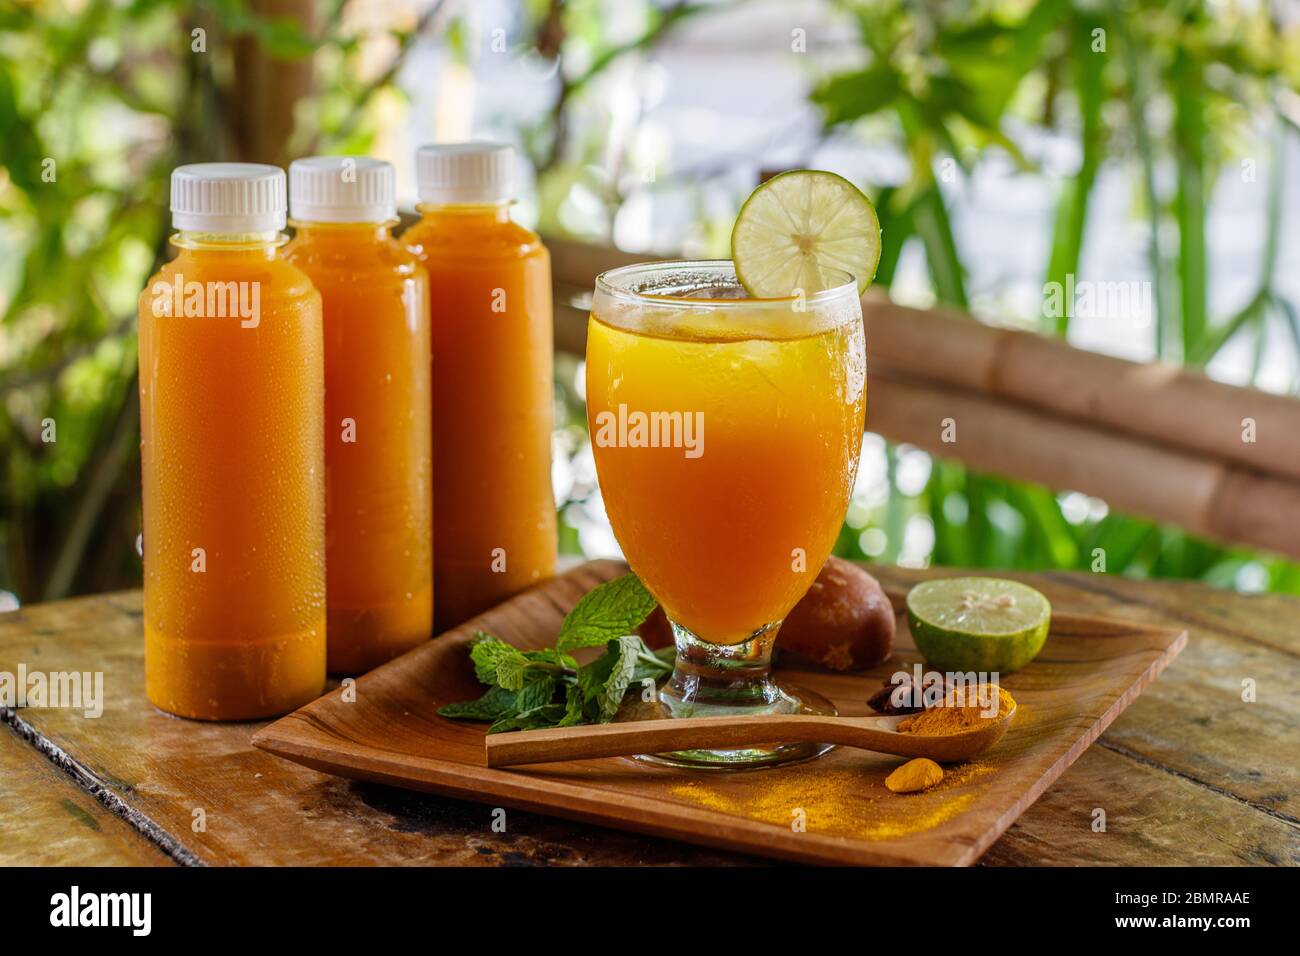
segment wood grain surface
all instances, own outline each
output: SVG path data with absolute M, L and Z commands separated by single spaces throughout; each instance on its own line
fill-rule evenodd
M 509 771 L 484 766 L 484 724 L 446 720 L 435 713 L 441 704 L 474 698 L 482 692 L 465 649 L 478 627 L 524 649 L 550 646 L 566 611 L 595 586 L 627 571 L 619 561 L 587 563 L 508 602 L 356 681 L 355 699 L 331 693 L 258 732 L 254 744 L 306 765 L 357 779 L 390 783 L 713 846 L 798 861 L 843 864 L 970 865 L 1172 660 L 1186 641 L 1186 632 L 1061 613 L 1054 618 L 1049 639 L 1036 661 L 1002 682 L 1020 705 L 1005 739 L 973 765 L 957 765 L 942 787 L 902 797 L 885 789 L 884 779 L 903 759 L 842 747 L 807 764 L 745 772 L 695 772 L 651 766 L 629 758 L 553 762 Z M 843 717 L 870 715 L 866 702 L 890 674 L 920 662 L 902 616 L 893 658 L 867 673 L 837 674 L 813 670 L 788 672 L 786 678 L 830 699 Z M 901 608 L 903 591 L 890 595 Z
M 0 860 L 8 864 L 43 866 L 155 866 L 168 864 L 168 858 L 144 839 L 128 822 L 99 803 L 97 799 L 16 734 L 0 731 Z
M 89 814 L 97 805 L 123 822 L 122 835 L 144 852 L 187 863 L 298 863 L 496 865 L 687 865 L 754 864 L 757 859 L 511 811 L 505 833 L 493 831 L 490 809 L 477 804 L 326 776 L 252 749 L 247 740 L 258 724 L 202 725 L 166 717 L 144 703 L 139 591 L 32 606 L 0 616 L 0 670 L 13 671 L 20 660 L 32 668 L 104 670 L 109 702 L 98 722 L 55 709 L 0 712 L 0 741 L 27 754 L 29 788 L 6 781 L 0 806 L 0 864 L 35 863 L 70 832 L 68 811 L 60 801 L 13 797 L 67 786 Z M 1056 608 L 1188 628 L 1191 640 L 1176 661 L 982 857 L 984 865 L 1083 864 L 1300 864 L 1300 773 L 1293 751 L 1300 732 L 1300 600 L 1283 596 L 1238 594 L 1193 583 L 1131 580 L 1098 573 L 1010 574 L 1045 591 Z M 871 567 L 883 583 L 899 586 L 957 570 Z M 86 862 L 116 862 L 111 845 L 80 842 Z M 192 808 L 207 807 L 206 831 L 192 832 Z M 1107 832 L 1092 831 L 1092 813 L 1099 806 L 1108 812 Z M 1243 703 L 1241 681 L 1257 681 L 1257 701 Z M 75 764 L 75 772 L 46 754 L 50 748 Z M 110 804 L 90 794 L 97 787 Z

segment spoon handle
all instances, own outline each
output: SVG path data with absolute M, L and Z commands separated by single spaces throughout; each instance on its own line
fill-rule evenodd
M 760 716 L 660 719 L 503 733 L 485 736 L 487 766 L 494 767 L 696 749 L 729 749 L 757 744 L 810 742 L 838 744 L 907 756 L 927 753 L 925 738 L 915 738 L 893 732 L 899 718 L 887 716 L 850 718 L 808 715 L 770 715 Z

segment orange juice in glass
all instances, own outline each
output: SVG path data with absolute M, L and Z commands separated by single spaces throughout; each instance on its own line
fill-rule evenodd
M 850 276 L 826 291 L 787 298 L 755 299 L 744 292 L 729 261 L 654 263 L 620 268 L 598 277 L 588 331 L 586 381 L 589 425 L 602 496 L 612 526 L 629 564 L 662 605 L 672 625 L 677 649 L 675 673 L 660 692 L 660 701 L 672 716 L 833 712 L 826 700 L 780 686 L 770 675 L 770 653 L 782 620 L 810 587 L 836 541 L 854 483 L 864 427 L 865 348 L 857 286 Z M 790 744 L 664 754 L 672 762 L 699 765 L 745 765 L 801 758 L 821 751 L 821 745 Z

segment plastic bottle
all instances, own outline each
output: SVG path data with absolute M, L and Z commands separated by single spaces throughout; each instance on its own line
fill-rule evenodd
M 430 355 L 427 277 L 416 259 L 390 235 L 396 221 L 394 168 L 388 163 L 362 157 L 315 157 L 295 161 L 289 169 L 290 213 L 296 234 L 282 256 L 309 276 L 323 299 L 325 392 L 326 533 L 328 668 L 331 673 L 360 673 L 392 658 L 431 637 L 433 614 Z
M 147 697 L 172 714 L 201 719 L 253 719 L 285 713 L 317 697 L 324 689 L 326 652 L 322 331 L 320 297 L 304 274 L 277 256 L 285 220 L 285 175 L 279 168 L 247 164 L 200 164 L 177 168 L 171 180 L 171 208 L 178 256 L 150 280 L 139 300 L 139 361 L 142 440 L 145 667 Z
M 549 254 L 536 234 L 511 220 L 509 209 L 513 197 L 513 150 L 499 143 L 422 146 L 416 157 L 421 219 L 404 234 L 403 243 L 421 260 L 429 274 L 433 365 L 434 513 L 435 630 L 446 630 L 554 573 L 557 544 L 555 505 L 550 477 L 550 449 L 553 414 L 553 340 Z

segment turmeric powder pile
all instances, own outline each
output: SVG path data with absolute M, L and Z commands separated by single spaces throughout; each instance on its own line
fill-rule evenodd
M 1001 687 L 962 685 L 951 689 L 941 705 L 924 710 L 920 713 L 900 721 L 897 727 L 899 732 L 925 736 L 941 736 L 966 732 L 979 728 L 988 722 L 1003 719 L 1016 705 L 1014 699 Z M 996 690 L 998 707 L 996 715 L 991 715 L 994 689 Z
M 943 770 L 938 764 L 928 758 L 915 758 L 897 767 L 885 780 L 885 786 L 891 791 L 897 793 L 911 793 L 923 791 L 939 784 L 943 779 Z

